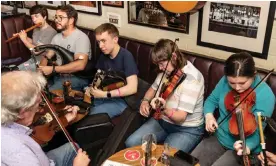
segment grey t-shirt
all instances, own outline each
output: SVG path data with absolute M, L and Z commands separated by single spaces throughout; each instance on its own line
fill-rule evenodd
M 48 28 L 42 29 L 38 28 L 34 29 L 32 37 L 33 43 L 34 45 L 38 45 L 49 44 L 51 43 L 52 39 L 57 33 L 55 29 L 54 29 L 50 26 L 46 27 Z
M 56 34 L 52 40 L 51 43 L 52 44 L 58 45 L 74 53 L 75 55 L 80 53 L 88 55 L 89 59 L 91 59 L 91 46 L 90 41 L 87 35 L 77 28 L 69 35 L 70 36 L 65 37 L 60 33 Z

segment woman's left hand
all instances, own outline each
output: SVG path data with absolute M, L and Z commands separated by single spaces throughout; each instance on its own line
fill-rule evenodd
M 152 99 L 150 104 L 153 109 L 162 108 L 165 106 L 166 102 L 163 98 L 159 97 L 156 97 Z

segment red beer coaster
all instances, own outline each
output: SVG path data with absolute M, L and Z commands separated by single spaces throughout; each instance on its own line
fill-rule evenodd
M 152 166 L 156 166 L 157 162 L 157 159 L 154 157 L 152 157 L 151 160 L 151 164 Z M 145 166 L 145 162 L 144 158 L 145 160 L 144 156 L 140 161 L 140 164 L 143 166 Z
M 62 97 L 54 97 L 52 100 L 53 103 L 58 104 L 62 102 L 64 102 L 64 98 Z
M 140 152 L 137 150 L 127 150 L 124 154 L 124 158 L 129 161 L 135 161 L 139 159 L 140 157 Z

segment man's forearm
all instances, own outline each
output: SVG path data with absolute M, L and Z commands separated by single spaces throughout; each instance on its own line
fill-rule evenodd
M 32 40 L 28 38 L 26 40 L 22 41 L 24 44 L 28 49 L 36 47 L 33 43 L 32 45 Z
M 84 69 L 86 65 L 86 63 L 82 60 L 78 60 L 73 62 L 72 62 L 68 64 L 60 66 L 56 66 L 55 69 L 57 73 L 72 73 L 84 70 Z

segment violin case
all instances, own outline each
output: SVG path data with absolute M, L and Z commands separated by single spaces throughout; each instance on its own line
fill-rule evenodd
M 113 130 L 114 126 L 109 117 L 107 113 L 100 113 L 102 114 L 88 115 L 83 119 L 74 125 L 74 130 L 73 128 L 74 134 L 73 133 L 74 137 L 75 140 L 81 148 L 85 150 L 91 156 L 95 156 L 99 149 L 103 147 L 109 136 Z

